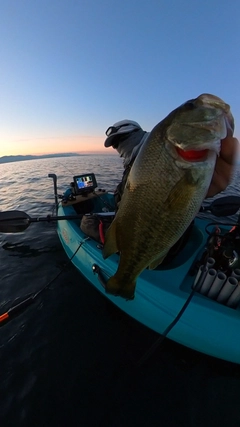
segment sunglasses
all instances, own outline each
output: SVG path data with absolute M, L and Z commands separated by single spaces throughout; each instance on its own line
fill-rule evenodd
M 113 135 L 111 134 L 117 133 L 118 130 L 123 127 L 129 126 L 129 124 L 124 124 L 117 127 L 113 126 L 111 126 L 106 130 L 105 134 L 108 136 Z

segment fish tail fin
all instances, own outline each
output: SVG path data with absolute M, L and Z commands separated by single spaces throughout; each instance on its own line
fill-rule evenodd
M 136 282 L 128 283 L 126 287 L 126 283 L 122 284 L 121 283 L 117 278 L 116 275 L 110 278 L 107 282 L 106 287 L 106 292 L 117 296 L 120 296 L 127 299 L 134 299 L 135 288 L 136 286 Z

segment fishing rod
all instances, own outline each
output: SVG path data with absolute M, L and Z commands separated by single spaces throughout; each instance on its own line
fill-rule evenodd
M 171 323 L 168 325 L 160 336 L 152 345 L 141 357 L 136 364 L 136 368 L 140 368 L 144 364 L 167 337 L 169 333 L 180 319 L 191 301 L 197 290 L 198 285 L 202 283 L 202 279 L 204 278 L 205 270 L 208 260 L 207 256 L 210 256 L 209 251 L 205 255 L 205 261 L 201 273 L 190 294 L 182 307 Z M 222 197 L 213 201 L 211 205 L 207 207 L 201 207 L 200 212 L 204 212 L 209 211 L 216 216 L 228 216 L 236 214 L 240 208 L 240 196 L 225 196 L 227 197 Z M 240 213 L 239 215 L 236 224 L 233 228 L 234 229 L 240 225 Z M 209 225 L 213 225 L 216 223 L 211 223 Z M 233 225 L 231 224 L 225 224 L 228 225 Z
M 31 218 L 27 213 L 15 210 L 17 211 L 12 211 L 0 212 L 0 232 L 7 233 L 15 233 L 24 231 L 29 227 L 31 223 L 48 222 L 62 220 L 72 220 L 82 218 L 83 214 L 78 215 L 60 216 L 53 216 L 49 215 L 45 217 L 37 217 Z M 206 208 L 202 208 L 199 212 L 209 211 L 217 216 L 230 215 L 236 214 L 240 207 L 240 196 L 228 196 L 214 200 L 211 205 Z M 1 315 L 0 316 L 0 326 L 22 311 L 28 306 L 33 303 L 40 294 L 48 288 L 59 276 L 63 270 L 61 270 L 51 281 L 37 292 L 27 296 L 19 303 L 9 308 L 10 309 Z M 174 320 L 166 329 L 164 333 L 149 350 L 139 361 L 139 366 L 143 363 L 167 335 L 182 315 L 193 296 L 194 292 L 192 292 L 184 305 Z M 74 253 L 68 261 L 67 265 L 70 263 L 82 245 L 89 237 L 83 239 Z M 240 223 L 240 217 L 239 215 L 238 223 Z
M 63 269 L 61 269 L 59 273 L 50 281 L 38 291 L 29 295 L 25 296 L 20 302 L 12 306 L 5 312 L 1 315 L 0 316 L 0 327 L 2 326 L 8 321 L 19 314 L 23 311 L 30 305 L 36 301 L 37 297 L 50 287 L 50 286 L 63 272 L 68 266 L 71 262 L 73 258 L 79 250 L 84 243 L 85 241 L 89 239 L 89 237 L 87 237 L 81 241 L 76 250 L 66 264 Z
M 48 222 L 64 220 L 72 220 L 81 219 L 84 214 L 57 216 L 48 215 L 45 217 L 31 217 L 26 213 L 22 211 L 15 210 L 11 211 L 0 212 L 0 232 L 5 233 L 16 233 L 25 231 L 29 227 L 31 223 Z M 209 212 L 218 217 L 225 216 L 230 216 L 236 214 L 240 207 L 240 196 L 226 196 L 214 200 L 209 206 L 205 207 L 201 207 L 200 212 Z

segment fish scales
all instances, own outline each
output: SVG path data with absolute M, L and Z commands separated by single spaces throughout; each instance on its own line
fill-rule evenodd
M 216 96 L 211 100 L 211 95 L 206 96 L 202 95 L 194 100 L 189 101 L 191 105 L 184 105 L 175 110 L 153 129 L 138 155 L 130 172 L 123 194 L 119 209 L 114 220 L 107 233 L 103 253 L 105 258 L 115 252 L 120 252 L 120 261 L 116 274 L 107 282 L 107 291 L 128 298 L 132 298 L 134 294 L 136 279 L 145 268 L 155 268 L 164 258 L 172 246 L 178 241 L 197 213 L 210 185 L 220 141 L 227 133 L 226 116 L 230 114 L 227 105 L 222 100 L 216 102 Z M 196 162 L 185 161 L 178 153 L 175 148 L 203 151 L 204 158 Z

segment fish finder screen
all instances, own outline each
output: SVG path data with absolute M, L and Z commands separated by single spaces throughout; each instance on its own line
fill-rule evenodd
M 92 192 L 97 186 L 97 184 L 95 176 L 92 172 L 91 174 L 87 174 L 76 176 L 74 177 L 75 189 L 77 194 L 81 194 L 87 192 Z

